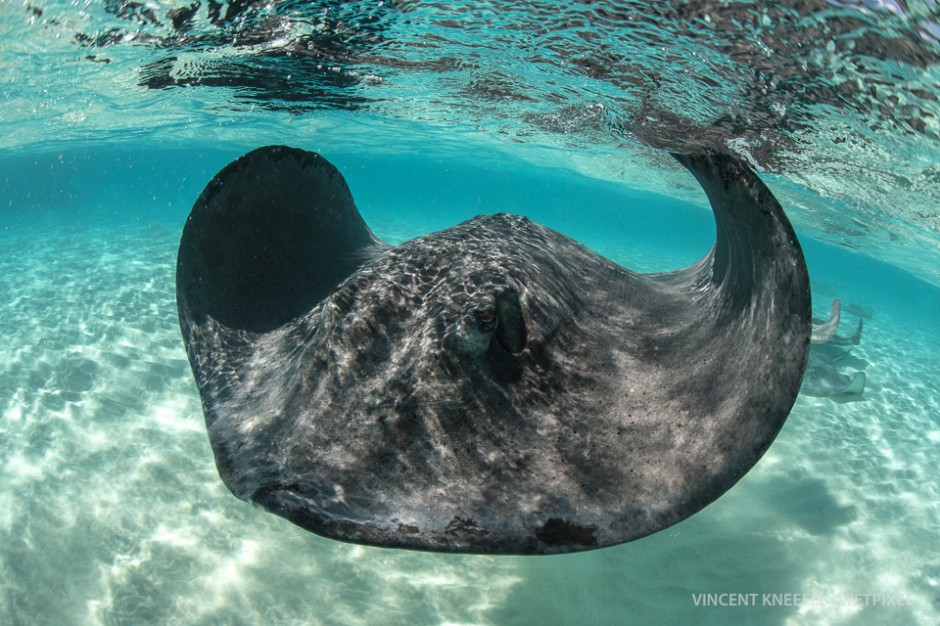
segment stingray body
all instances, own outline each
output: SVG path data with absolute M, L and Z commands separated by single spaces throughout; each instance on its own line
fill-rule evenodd
M 834 299 L 831 305 L 829 320 L 825 320 L 813 318 L 813 323 L 811 337 L 811 344 L 827 344 L 844 346 L 859 345 L 863 328 L 863 320 L 860 318 L 856 330 L 851 336 L 847 337 L 840 336 L 836 334 L 841 318 L 841 307 L 839 299 Z
M 358 543 L 439 551 L 489 553 L 556 553 L 596 548 L 635 539 L 674 524 L 718 498 L 754 465 L 778 433 L 797 395 L 807 357 L 811 328 L 809 281 L 799 244 L 779 204 L 756 176 L 732 156 L 676 157 L 701 181 L 718 221 L 716 245 L 700 262 L 677 272 L 643 275 L 628 271 L 557 232 L 516 215 L 485 215 L 391 248 L 377 239 L 362 220 L 339 171 L 317 154 L 275 145 L 253 151 L 221 170 L 197 200 L 183 231 L 178 258 L 177 291 L 182 334 L 198 386 L 219 473 L 230 491 L 320 535 Z
M 864 372 L 854 372 L 850 375 L 843 374 L 839 370 L 838 361 L 846 355 L 848 351 L 843 352 L 840 356 L 832 356 L 815 348 L 811 351 L 801 389 L 801 393 L 812 396 L 821 397 L 859 396 L 864 392 L 866 377 Z
M 835 336 L 840 322 L 841 312 L 841 307 L 839 299 L 834 299 L 831 305 L 829 320 L 824 321 L 820 319 L 813 318 L 813 323 L 811 335 L 811 343 L 816 344 L 826 343 L 832 340 Z

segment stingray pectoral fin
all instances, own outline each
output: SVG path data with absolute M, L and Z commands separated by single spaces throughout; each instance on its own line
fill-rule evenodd
M 643 376 L 666 388 L 657 394 L 657 404 L 646 407 L 650 424 L 673 424 L 671 429 L 646 445 L 660 453 L 659 461 L 652 455 L 636 460 L 642 464 L 659 463 L 657 491 L 650 489 L 648 509 L 661 511 L 658 527 L 690 515 L 725 492 L 754 465 L 776 437 L 798 395 L 808 357 L 811 329 L 811 301 L 808 273 L 798 240 L 783 210 L 764 183 L 744 163 L 729 155 L 675 156 L 699 180 L 712 206 L 717 228 L 715 245 L 705 258 L 685 270 L 651 277 L 663 299 L 649 306 L 644 322 L 648 336 L 641 354 L 653 354 Z M 636 382 L 627 382 L 628 388 L 637 388 Z
M 863 319 L 859 319 L 856 330 L 852 336 L 848 337 L 842 337 L 838 335 L 833 336 L 828 342 L 830 344 L 840 346 L 851 346 L 858 345 L 860 342 L 863 330 Z
M 182 232 L 177 261 L 177 304 L 182 335 L 202 401 L 206 422 L 220 475 L 232 492 L 243 498 L 256 488 L 259 478 L 246 471 L 256 447 L 264 447 L 267 443 L 251 436 L 251 432 L 271 424 L 284 414 L 288 396 L 282 389 L 295 373 L 285 356 L 303 347 L 303 337 L 286 336 L 282 329 L 311 310 L 363 264 L 386 248 L 366 226 L 338 169 L 316 153 L 280 146 L 268 146 L 254 150 L 227 165 L 209 182 L 193 206 Z
M 866 376 L 864 372 L 856 372 L 847 386 L 841 392 L 845 394 L 859 395 L 864 392 L 866 381 Z
M 859 319 L 856 331 L 851 337 L 847 338 L 847 343 L 850 345 L 858 345 L 860 342 L 863 330 L 863 319 Z
M 695 176 L 708 197 L 716 220 L 716 243 L 706 259 L 676 274 L 683 276 L 707 277 L 713 285 L 720 285 L 721 301 L 726 305 L 752 305 L 758 301 L 769 306 L 775 302 L 764 302 L 764 298 L 774 299 L 779 308 L 771 308 L 767 313 L 787 319 L 798 311 L 801 326 L 804 322 L 811 328 L 809 281 L 802 250 L 795 234 L 780 204 L 759 177 L 740 160 L 729 155 L 707 153 L 703 155 L 672 155 Z
M 821 324 L 813 324 L 811 339 L 811 343 L 825 343 L 833 339 L 837 331 L 840 320 L 840 300 L 834 299 L 832 303 L 829 319 L 825 322 Z
M 283 146 L 267 146 L 250 152 L 229 164 L 212 179 L 195 203 L 182 234 L 177 264 L 177 293 L 181 319 L 199 323 L 210 318 L 231 329 L 258 332 L 269 331 L 308 311 L 382 247 L 360 216 L 345 181 L 336 168 L 317 154 Z

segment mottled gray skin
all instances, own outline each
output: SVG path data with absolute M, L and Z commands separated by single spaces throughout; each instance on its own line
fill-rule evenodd
M 503 553 L 559 553 L 602 547 L 638 538 L 676 523 L 718 498 L 755 464 L 779 431 L 799 391 L 811 333 L 810 290 L 801 250 L 783 211 L 764 185 L 744 164 L 728 156 L 676 157 L 698 178 L 712 203 L 718 227 L 715 248 L 699 262 L 679 272 L 643 275 L 628 271 L 553 230 L 514 215 L 485 215 L 392 248 L 378 241 L 362 222 L 340 173 L 318 154 L 266 146 L 223 168 L 198 199 L 184 229 L 178 258 L 177 293 L 182 332 L 199 390 L 220 476 L 232 492 L 321 535 L 358 543 L 450 552 Z

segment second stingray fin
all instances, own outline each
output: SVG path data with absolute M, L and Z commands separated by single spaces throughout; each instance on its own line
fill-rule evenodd
M 182 234 L 177 269 L 177 292 L 181 318 L 199 324 L 209 317 L 229 328 L 253 332 L 267 332 L 310 310 L 356 270 L 387 247 L 371 231 L 361 217 L 343 177 L 335 167 L 316 153 L 282 146 L 267 146 L 255 150 L 230 163 L 213 178 L 196 202 Z

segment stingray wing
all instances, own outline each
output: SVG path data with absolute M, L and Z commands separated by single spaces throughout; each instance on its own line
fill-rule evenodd
M 762 182 L 745 165 L 726 155 L 676 156 L 700 181 L 713 207 L 718 227 L 715 246 L 703 260 L 679 272 L 646 276 L 629 272 L 557 232 L 515 216 L 487 215 L 388 249 L 364 225 L 340 176 L 321 156 L 274 146 L 252 152 L 220 172 L 197 202 L 182 235 L 178 268 L 178 300 L 183 334 L 200 393 L 220 475 L 235 495 L 257 503 L 314 532 L 346 541 L 430 550 L 494 553 L 543 553 L 582 550 L 635 539 L 681 520 L 720 496 L 754 465 L 781 427 L 800 387 L 811 330 L 808 278 L 799 245 L 782 209 Z

